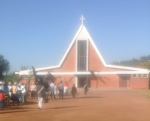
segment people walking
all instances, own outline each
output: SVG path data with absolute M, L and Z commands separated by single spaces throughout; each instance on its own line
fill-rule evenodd
M 73 83 L 73 85 L 71 91 L 72 97 L 75 98 L 75 96 L 77 93 L 77 89 Z
M 43 102 L 43 98 L 44 90 L 43 92 L 44 86 L 43 87 L 40 81 L 37 83 L 37 89 L 38 103 L 38 108 L 41 109 L 42 109 Z
M 59 99 L 63 98 L 61 99 L 63 99 L 64 87 L 63 82 L 62 84 L 62 80 L 59 84 L 59 88 L 58 86 L 59 90 Z
M 50 86 L 51 98 L 53 98 L 53 96 L 55 100 L 55 87 L 56 88 L 54 83 L 52 82 L 51 81 Z
M 74 84 L 73 83 L 73 88 L 72 86 L 71 92 L 74 99 L 76 94 L 77 94 L 77 90 Z

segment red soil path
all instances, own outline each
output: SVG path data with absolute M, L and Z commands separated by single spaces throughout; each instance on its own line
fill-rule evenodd
M 79 92 L 76 99 L 72 99 L 72 97 L 70 96 L 66 96 L 64 100 L 52 99 L 47 103 L 43 103 L 43 109 L 38 111 L 37 106 L 37 100 L 35 99 L 29 99 L 29 104 L 25 105 L 14 106 L 10 106 L 1 110 L 0 111 L 0 121 L 150 121 L 150 98 L 147 97 L 143 95 L 138 94 L 131 90 L 90 90 L 86 96 Z

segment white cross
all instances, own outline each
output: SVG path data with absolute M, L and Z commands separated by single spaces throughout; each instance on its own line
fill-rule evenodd
M 85 18 L 84 18 L 82 14 L 82 17 L 80 19 L 82 23 L 83 26 L 83 22 Z

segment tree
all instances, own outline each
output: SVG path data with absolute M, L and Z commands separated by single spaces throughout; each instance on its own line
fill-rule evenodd
M 22 71 L 30 69 L 29 68 L 29 66 L 21 66 L 20 69 Z
M 119 61 L 112 62 L 112 64 L 124 66 L 135 67 L 139 67 L 137 68 L 141 67 L 140 68 L 150 69 L 150 55 L 146 56 L 142 56 L 138 59 L 132 58 L 134 59 L 128 60 L 126 60 L 118 62 Z
M 8 73 L 8 74 L 4 76 L 3 80 L 6 82 L 12 82 L 13 83 L 19 81 L 21 78 L 18 76 L 14 74 L 16 73 Z
M 2 55 L 0 55 L 0 79 L 3 79 L 3 74 L 8 72 L 9 68 L 10 70 L 9 63 L 6 59 L 5 60 L 3 55 Z

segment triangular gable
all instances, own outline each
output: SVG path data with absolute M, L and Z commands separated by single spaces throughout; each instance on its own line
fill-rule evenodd
M 99 51 L 94 42 L 89 33 L 84 25 L 81 25 L 76 34 L 71 42 L 71 43 L 68 48 L 66 52 L 60 62 L 59 64 L 60 65 L 47 67 L 34 69 L 37 71 L 41 71 L 53 69 L 60 68 L 63 63 L 65 60 L 65 59 L 70 51 L 75 41 L 79 38 L 82 39 L 80 38 L 86 39 L 84 38 L 88 38 L 89 42 L 91 43 L 95 50 L 99 58 L 105 67 L 108 68 L 120 69 L 134 71 L 146 71 L 146 69 L 135 68 L 129 67 L 119 66 L 111 65 L 107 65 Z M 20 71 L 20 73 L 28 72 L 31 70 L 27 70 L 25 71 Z

